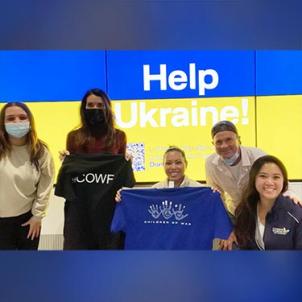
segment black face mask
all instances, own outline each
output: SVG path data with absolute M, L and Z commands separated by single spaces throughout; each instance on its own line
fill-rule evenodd
M 101 132 L 105 130 L 106 122 L 105 112 L 103 110 L 97 109 L 86 109 L 85 112 L 85 117 L 86 123 L 90 130 L 94 132 Z

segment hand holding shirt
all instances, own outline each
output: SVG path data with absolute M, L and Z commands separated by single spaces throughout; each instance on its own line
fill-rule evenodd
M 212 249 L 212 243 L 214 238 L 227 239 L 232 230 L 232 225 L 225 210 L 219 193 L 213 193 L 210 188 L 200 187 L 201 188 L 184 187 L 186 188 L 164 189 L 146 189 L 122 190 L 122 202 L 117 205 L 111 227 L 111 231 L 124 231 L 126 234 L 125 249 L 156 249 L 160 250 L 171 249 L 191 249 L 208 250 Z

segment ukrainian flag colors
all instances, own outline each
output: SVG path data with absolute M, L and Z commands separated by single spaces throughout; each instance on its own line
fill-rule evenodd
M 233 121 L 237 125 L 243 145 L 256 146 L 271 154 L 278 156 L 287 165 L 290 180 L 302 180 L 302 122 L 302 51 L 0 51 L 1 78 L 0 83 L 0 102 L 15 101 L 25 101 L 33 111 L 36 121 L 39 136 L 47 142 L 55 158 L 57 171 L 60 165 L 57 151 L 65 149 L 66 134 L 79 124 L 79 101 L 87 89 L 97 87 L 104 89 L 111 98 L 116 117 L 116 125 L 127 133 L 130 150 L 136 155 L 133 163 L 138 181 L 156 181 L 164 177 L 161 165 L 163 152 L 170 145 L 177 145 L 185 149 L 189 163 L 187 175 L 198 180 L 204 180 L 204 161 L 207 155 L 214 151 L 211 143 L 210 130 L 215 122 L 225 119 Z

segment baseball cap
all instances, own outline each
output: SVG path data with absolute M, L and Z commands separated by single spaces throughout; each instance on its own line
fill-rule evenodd
M 227 131 L 231 131 L 238 135 L 237 129 L 235 125 L 232 122 L 228 121 L 221 121 L 217 123 L 212 127 L 211 131 L 212 139 L 218 132 Z

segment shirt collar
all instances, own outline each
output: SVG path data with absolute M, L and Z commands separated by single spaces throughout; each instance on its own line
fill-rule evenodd
M 250 160 L 246 151 L 245 147 L 240 146 L 241 158 L 237 165 L 241 164 L 241 166 L 251 166 L 252 164 Z M 221 158 L 217 153 L 216 156 L 213 158 L 212 163 L 217 166 L 223 165 L 226 166 L 222 159 Z
M 182 182 L 179 187 L 184 187 L 188 186 L 188 180 L 187 176 L 184 176 L 184 178 Z M 168 189 L 169 182 L 168 178 L 166 181 L 166 185 Z

